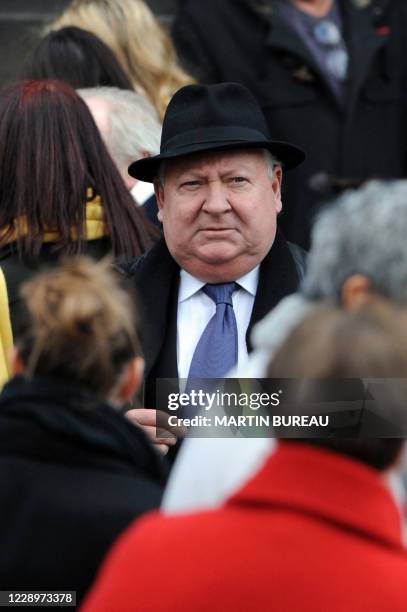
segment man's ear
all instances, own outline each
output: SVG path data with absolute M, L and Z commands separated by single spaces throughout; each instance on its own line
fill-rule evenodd
M 15 345 L 12 350 L 9 358 L 11 375 L 16 376 L 24 373 L 25 369 L 25 366 L 18 348 Z
M 281 212 L 282 208 L 281 190 L 282 184 L 282 167 L 278 164 L 274 169 L 273 174 L 274 174 L 272 182 L 272 187 L 275 195 L 276 203 L 276 211 L 277 213 Z
M 348 278 L 343 285 L 341 292 L 341 301 L 345 309 L 349 309 L 351 310 L 356 309 L 364 305 L 372 299 L 373 297 L 370 281 L 366 276 L 359 274 L 355 274 Z
M 131 360 L 127 365 L 121 376 L 119 383 L 115 391 L 115 399 L 117 399 L 120 404 L 124 404 L 132 399 L 140 388 L 143 377 L 145 363 L 143 357 L 138 357 Z

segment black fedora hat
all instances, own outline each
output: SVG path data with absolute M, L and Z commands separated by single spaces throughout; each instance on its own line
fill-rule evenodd
M 234 83 L 221 83 L 214 85 L 188 85 L 176 92 L 169 104 L 163 121 L 160 154 L 152 157 L 140 159 L 130 165 L 128 171 L 131 176 L 143 181 L 152 182 L 157 175 L 159 166 L 162 161 L 200 152 L 253 148 L 266 148 L 282 163 L 285 169 L 294 168 L 306 158 L 302 150 L 291 144 L 270 139 L 265 118 L 259 105 L 253 95 L 244 86 Z

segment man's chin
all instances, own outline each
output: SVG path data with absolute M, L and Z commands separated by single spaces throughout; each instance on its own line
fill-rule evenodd
M 207 251 L 189 259 L 181 263 L 181 267 L 194 276 L 205 282 L 215 283 L 226 282 L 239 278 L 248 272 L 256 266 L 258 262 L 251 257 L 243 254 L 229 253 L 212 253 Z
M 232 263 L 238 259 L 242 254 L 241 252 L 234 248 L 226 248 L 220 249 L 218 244 L 218 248 L 214 248 L 211 246 L 207 248 L 200 249 L 197 253 L 196 259 L 207 265 L 227 265 L 228 263 Z

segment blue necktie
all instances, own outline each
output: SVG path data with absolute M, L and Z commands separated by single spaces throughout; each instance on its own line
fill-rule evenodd
M 201 289 L 216 303 L 216 312 L 205 328 L 197 345 L 192 359 L 188 377 L 187 389 L 194 386 L 191 379 L 222 378 L 236 365 L 238 354 L 238 337 L 236 319 L 233 309 L 232 294 L 239 287 L 235 282 L 220 284 L 207 284 Z

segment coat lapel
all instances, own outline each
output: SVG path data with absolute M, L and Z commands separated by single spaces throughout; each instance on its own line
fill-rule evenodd
M 279 14 L 275 8 L 272 12 L 269 32 L 265 42 L 267 46 L 275 49 L 282 50 L 299 57 L 316 72 L 318 72 L 322 79 L 323 75 L 319 69 L 318 65 L 314 60 L 312 55 L 295 30 L 292 29 Z
M 265 42 L 267 54 L 267 46 L 272 54 L 284 52 L 289 56 L 293 56 L 299 60 L 298 65 L 292 67 L 292 77 L 300 80 L 312 82 L 317 78 L 323 85 L 329 95 L 337 102 L 337 98 L 330 84 L 325 75 L 309 50 L 295 30 L 291 28 L 279 14 L 275 8 L 271 13 L 270 20 L 269 32 Z
M 134 277 L 136 288 L 141 298 L 141 305 L 143 313 L 142 343 L 146 365 L 146 376 L 150 371 L 162 349 L 168 326 L 171 302 L 175 284 L 178 288 L 179 276 L 179 267 L 171 256 L 163 238 L 149 251 L 147 256 L 140 262 L 141 264 L 136 271 Z

